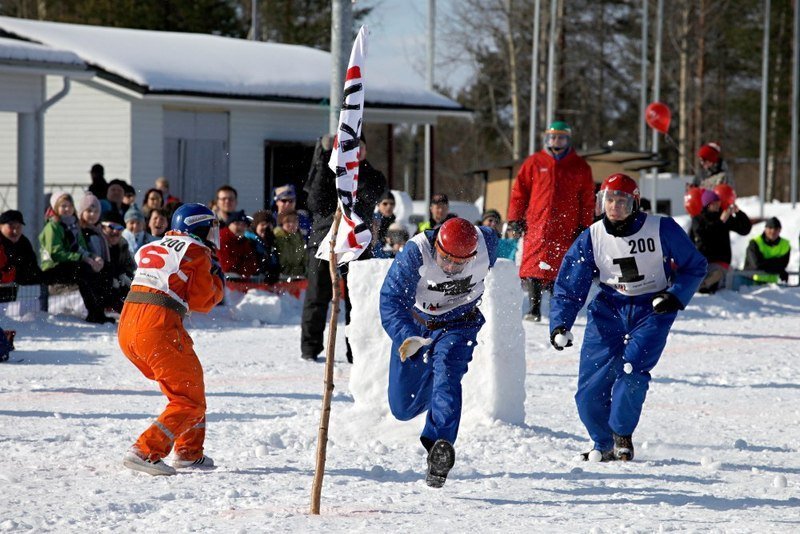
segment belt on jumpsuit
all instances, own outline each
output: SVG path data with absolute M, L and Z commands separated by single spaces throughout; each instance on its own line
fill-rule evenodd
M 151 304 L 169 309 L 178 313 L 183 320 L 187 312 L 186 308 L 169 296 L 161 293 L 155 293 L 136 291 L 130 291 L 126 297 L 125 302 L 147 304 Z
M 455 323 L 469 322 L 475 320 L 478 316 L 479 311 L 477 307 L 473 307 L 471 310 L 460 316 L 449 320 L 427 320 L 414 310 L 412 310 L 412 315 L 417 322 L 426 327 L 427 330 L 432 331 L 442 329 Z

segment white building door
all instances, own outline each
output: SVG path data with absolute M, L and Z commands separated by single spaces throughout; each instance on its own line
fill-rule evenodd
M 205 204 L 213 200 L 216 188 L 228 182 L 229 155 L 228 150 L 229 119 L 228 113 L 164 110 L 164 176 L 170 180 L 170 190 L 184 202 L 199 202 Z

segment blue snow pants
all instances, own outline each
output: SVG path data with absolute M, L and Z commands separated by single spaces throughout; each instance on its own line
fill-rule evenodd
M 477 319 L 467 322 L 455 322 L 444 328 L 431 331 L 420 325 L 418 336 L 433 339 L 433 343 L 420 349 L 416 354 L 402 362 L 399 355 L 399 347 L 403 340 L 393 340 L 389 374 L 388 399 L 391 412 L 399 420 L 410 420 L 427 410 L 426 423 L 421 436 L 421 442 L 431 444 L 441 438 L 453 444 L 456 440 L 461 416 L 462 402 L 462 378 L 467 371 L 476 343 L 476 337 L 485 320 L 480 314 Z
M 612 296 L 602 290 L 587 308 L 588 322 L 581 351 L 577 393 L 575 399 L 580 418 L 598 450 L 610 450 L 613 446 L 612 432 L 621 435 L 632 435 L 639 421 L 651 377 L 650 372 L 656 365 L 664 349 L 669 331 L 678 313 L 657 315 L 653 312 L 651 302 L 652 295 L 633 297 Z M 625 363 L 630 363 L 632 367 L 629 374 L 624 371 Z

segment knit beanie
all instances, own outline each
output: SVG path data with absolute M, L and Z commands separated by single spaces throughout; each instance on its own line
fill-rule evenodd
M 94 194 L 88 192 L 85 193 L 78 206 L 77 212 L 79 215 L 93 206 L 98 213 L 98 215 L 101 211 L 100 202 Z
M 55 211 L 57 211 L 57 207 L 59 202 L 62 198 L 66 197 L 74 204 L 72 197 L 68 192 L 64 191 L 55 191 L 51 193 L 50 202 L 51 208 Z
M 702 145 L 697 153 L 698 157 L 704 160 L 708 161 L 712 163 L 716 163 L 720 160 L 721 147 L 716 143 L 713 142 Z
M 138 220 L 145 221 L 145 218 L 141 210 L 134 204 L 128 208 L 124 215 L 124 219 L 125 223 L 134 220 Z
M 707 189 L 702 193 L 701 200 L 703 208 L 704 208 L 716 201 L 720 201 L 720 197 L 713 190 Z

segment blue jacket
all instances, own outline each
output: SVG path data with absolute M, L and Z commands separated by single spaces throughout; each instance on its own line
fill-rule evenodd
M 571 330 L 578 313 L 586 301 L 593 279 L 598 273 L 594 258 L 590 229 L 586 229 L 579 236 L 567 252 L 559 272 L 551 302 L 550 322 L 551 330 L 562 325 Z M 685 308 L 705 276 L 707 263 L 683 230 L 672 218 L 662 217 L 659 229 L 659 235 L 664 256 L 663 266 L 667 280 L 670 285 L 667 290 L 675 295 Z M 626 296 L 601 282 L 600 287 L 606 296 L 621 305 L 628 304 L 651 306 L 651 302 L 656 293 L 651 293 L 635 296 Z M 639 212 L 626 231 L 624 235 L 632 235 L 640 230 L 648 215 Z
M 478 304 L 479 298 L 442 315 L 432 316 L 414 307 L 417 284 L 421 277 L 420 270 L 423 265 L 422 255 L 415 242 L 409 241 L 395 259 L 387 274 L 380 292 L 380 311 L 383 327 L 393 341 L 402 341 L 408 337 L 420 335 L 421 326 L 412 315 L 411 310 L 425 320 L 448 321 L 462 316 L 472 310 Z M 497 258 L 498 235 L 492 230 L 485 227 L 477 227 L 484 237 L 489 258 L 489 268 L 493 267 Z M 428 244 L 432 249 L 439 229 L 424 231 Z

